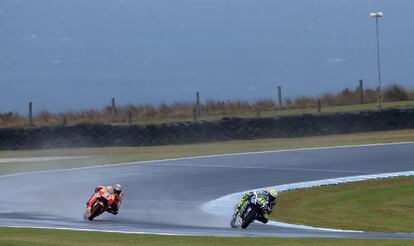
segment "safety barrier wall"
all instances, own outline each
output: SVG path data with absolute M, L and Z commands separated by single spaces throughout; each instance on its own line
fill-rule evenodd
M 367 111 L 356 113 L 340 113 L 290 116 L 267 118 L 224 118 L 218 121 L 208 122 L 203 121 L 139 126 L 141 125 L 123 126 L 101 125 L 86 124 L 69 126 L 17 128 L 6 128 L 0 129 L 0 150 L 76 147 L 125 146 L 144 146 L 191 143 L 231 140 L 267 138 L 297 137 L 348 133 L 414 128 L 414 109 L 407 109 L 403 110 L 393 109 L 378 111 Z

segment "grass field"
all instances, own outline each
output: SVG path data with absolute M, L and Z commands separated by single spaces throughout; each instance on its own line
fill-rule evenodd
M 5 174 L 21 172 L 87 166 L 108 163 L 115 163 L 172 158 L 231 153 L 301 148 L 345 145 L 402 142 L 403 141 L 414 141 L 414 130 L 403 130 L 399 131 L 389 131 L 364 133 L 299 138 L 279 139 L 266 139 L 239 141 L 232 141 L 212 143 L 195 144 L 164 146 L 140 147 L 120 147 L 57 149 L 20 151 L 0 151 L 0 175 Z M 72 160 L 48 161 L 22 162 L 1 162 L 1 158 L 44 157 L 47 156 L 83 156 L 87 158 Z
M 397 178 L 373 180 L 353 183 L 298 190 L 294 191 L 283 192 L 279 198 L 275 214 L 272 214 L 272 219 L 297 224 L 313 225 L 319 227 L 358 230 L 376 232 L 399 232 L 414 233 L 414 177 L 401 177 Z
M 233 245 L 237 246 L 248 245 L 272 245 L 301 246 L 305 245 L 312 246 L 326 246 L 330 245 L 337 246 L 347 246 L 351 245 L 358 246 L 371 246 L 412 245 L 414 241 L 406 240 L 372 240 L 350 239 L 328 239 L 310 238 L 304 239 L 272 238 L 254 238 L 250 237 L 236 238 L 208 237 L 162 236 L 154 235 L 137 235 L 109 233 L 87 232 L 81 232 L 54 230 L 0 228 L 0 245 L 42 246 L 51 245 L 74 246 L 85 246 L 96 245 L 107 246 L 150 245 Z

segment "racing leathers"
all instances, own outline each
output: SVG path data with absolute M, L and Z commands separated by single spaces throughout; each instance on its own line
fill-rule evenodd
M 113 203 L 107 208 L 107 212 L 111 213 L 115 215 L 118 214 L 119 208 L 121 204 L 124 197 L 124 193 L 120 192 L 119 194 L 115 192 L 113 187 L 111 186 L 98 186 L 95 188 L 95 192 L 87 203 L 87 215 L 91 213 L 90 212 L 92 205 L 96 202 L 97 198 L 96 193 L 97 193 L 103 190 L 104 191 L 108 192 L 109 194 L 113 195 L 114 199 Z
M 238 213 L 239 215 L 240 210 L 245 203 L 246 202 L 254 195 L 256 195 L 256 198 L 263 204 L 267 204 L 266 208 L 262 210 L 260 210 L 260 212 L 257 218 L 256 219 L 263 223 L 267 223 L 269 219 L 269 215 L 271 214 L 273 209 L 276 204 L 276 198 L 269 195 L 269 191 L 263 190 L 261 191 L 245 193 L 241 199 L 237 207 L 236 208 L 234 215 L 235 217 Z

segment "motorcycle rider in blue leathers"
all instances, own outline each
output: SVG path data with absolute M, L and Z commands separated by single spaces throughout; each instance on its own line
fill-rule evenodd
M 262 210 L 258 217 L 256 219 L 263 223 L 267 223 L 269 219 L 269 215 L 272 213 L 273 209 L 276 204 L 276 200 L 278 193 L 276 189 L 272 188 L 271 187 L 268 191 L 264 190 L 253 192 L 245 193 L 241 199 L 234 213 L 233 217 L 235 217 L 239 214 L 240 210 L 245 203 L 246 202 L 254 195 L 256 195 L 256 198 L 263 204 L 267 204 L 267 206 L 266 210 Z

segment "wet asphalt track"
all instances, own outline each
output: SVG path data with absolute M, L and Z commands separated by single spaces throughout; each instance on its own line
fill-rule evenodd
M 208 214 L 200 208 L 206 202 L 231 193 L 267 186 L 339 177 L 414 170 L 414 144 L 387 145 L 326 149 L 301 150 L 282 152 L 260 153 L 184 159 L 127 165 L 68 170 L 0 177 L 0 186 L 3 194 L 0 204 L 0 225 L 13 226 L 56 227 L 148 233 L 160 233 L 186 235 L 243 236 L 320 237 L 385 238 L 414 238 L 414 234 L 359 233 L 329 232 L 283 228 L 255 223 L 246 230 L 228 228 L 230 217 L 224 218 Z M 82 217 L 86 202 L 96 185 L 115 183 L 123 183 L 126 195 L 126 199 L 118 216 L 106 214 L 92 222 L 84 221 Z

